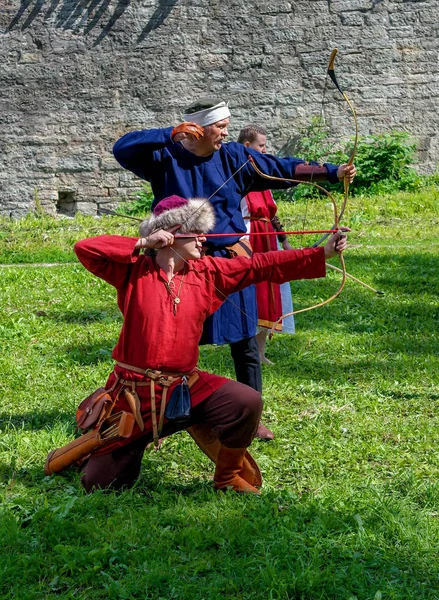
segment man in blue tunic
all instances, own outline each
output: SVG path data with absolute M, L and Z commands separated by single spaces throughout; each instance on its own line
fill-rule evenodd
M 216 223 L 212 233 L 241 233 L 246 236 L 246 227 L 240 209 L 241 200 L 248 192 L 289 188 L 296 184 L 283 181 L 274 181 L 263 178 L 257 174 L 250 161 L 250 156 L 262 172 L 271 176 L 304 180 L 337 182 L 346 177 L 351 183 L 356 173 L 355 166 L 311 163 L 294 157 L 278 158 L 269 154 L 263 154 L 236 142 L 224 143 L 230 119 L 228 104 L 218 99 L 206 98 L 193 103 L 185 110 L 184 122 L 175 127 L 130 132 L 118 140 L 114 146 L 114 156 L 123 167 L 131 171 L 141 178 L 150 182 L 154 196 L 153 208 L 161 199 L 171 196 L 209 198 L 215 211 Z M 255 287 L 251 286 L 229 297 L 219 310 L 206 321 L 203 336 L 200 343 L 229 344 L 234 362 L 237 380 L 262 392 L 262 379 L 258 345 L 256 340 L 257 312 Z M 246 251 L 246 245 L 235 236 L 209 238 L 207 254 L 229 257 Z M 273 434 L 262 425 L 256 436 L 272 440 Z

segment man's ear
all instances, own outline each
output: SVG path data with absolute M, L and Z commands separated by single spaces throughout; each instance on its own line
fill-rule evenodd
M 245 141 L 243 145 L 246 147 L 249 147 L 250 146 L 250 142 L 249 141 Z

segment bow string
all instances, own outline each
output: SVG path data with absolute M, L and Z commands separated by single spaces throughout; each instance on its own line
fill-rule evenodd
M 312 186 L 326 194 L 331 201 L 334 218 L 334 223 L 332 230 L 339 231 L 339 215 L 335 197 L 326 189 L 315 182 L 298 180 L 293 178 L 287 178 L 272 176 L 265 173 L 259 169 L 252 157 L 249 157 L 250 163 L 259 176 L 269 180 L 280 181 L 284 181 L 292 183 L 304 184 Z M 340 285 L 336 292 L 327 299 L 314 305 L 283 314 L 273 325 L 269 335 L 271 339 L 278 324 L 282 322 L 285 318 L 321 307 L 329 303 L 337 298 L 343 290 L 346 282 L 346 273 L 345 262 L 341 252 L 339 255 L 342 273 L 342 280 Z

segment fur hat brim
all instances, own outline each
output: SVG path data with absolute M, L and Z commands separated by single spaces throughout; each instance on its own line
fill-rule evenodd
M 213 207 L 207 199 L 199 198 L 188 199 L 187 205 L 165 211 L 158 215 L 152 214 L 150 218 L 143 221 L 140 226 L 139 230 L 142 237 L 146 237 L 156 230 L 162 229 L 167 230 L 177 225 L 181 226 L 177 233 L 207 233 L 215 226 L 215 215 Z

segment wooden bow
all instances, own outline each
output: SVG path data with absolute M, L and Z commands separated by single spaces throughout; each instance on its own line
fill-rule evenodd
M 339 49 L 334 48 L 330 56 L 327 72 L 332 81 L 347 103 L 352 113 L 355 126 L 355 137 L 354 146 L 347 164 L 349 167 L 353 164 L 356 153 L 358 141 L 358 122 L 356 113 L 352 103 L 340 86 L 335 75 L 334 67 L 335 59 Z M 314 309 L 323 306 L 338 297 L 344 288 L 347 276 L 344 258 L 340 252 L 339 257 L 341 265 L 342 279 L 341 283 L 337 291 L 328 299 L 315 305 L 283 314 L 273 325 L 270 331 L 269 335 L 271 339 L 278 324 L 282 322 L 287 317 Z M 349 192 L 349 183 L 346 177 L 344 179 L 344 197 L 339 213 L 334 198 L 330 192 L 321 186 L 319 186 L 312 182 L 297 182 L 300 183 L 305 183 L 316 187 L 325 193 L 331 200 L 334 210 L 334 222 L 331 230 L 339 229 L 340 223 L 345 211 L 347 204 Z M 312 247 L 316 247 L 322 244 L 328 237 L 331 233 L 325 233 Z M 260 171 L 259 175 L 264 176 Z
M 338 49 L 334 48 L 331 53 L 328 65 L 327 74 L 333 82 L 336 87 L 347 103 L 351 111 L 353 117 L 355 128 L 355 132 L 354 145 L 350 156 L 347 165 L 350 166 L 353 164 L 357 149 L 358 141 L 358 121 L 355 109 L 349 98 L 340 86 L 335 75 L 334 65 L 336 57 L 338 53 Z M 344 215 L 348 200 L 349 190 L 349 183 L 346 177 L 344 180 L 344 196 L 338 217 L 338 222 L 340 223 Z M 328 235 L 326 234 L 320 238 L 313 246 L 316 247 L 320 245 L 327 239 Z

